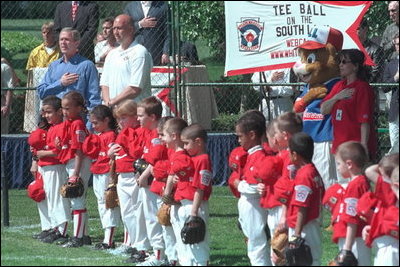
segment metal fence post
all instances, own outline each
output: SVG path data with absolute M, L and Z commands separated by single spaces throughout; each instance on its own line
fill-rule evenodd
M 2 151 L 1 154 L 1 177 L 2 195 L 2 199 L 3 221 L 3 225 L 7 227 L 9 226 L 9 209 L 8 180 L 6 177 L 5 172 L 5 163 L 4 165 L 5 157 L 5 151 Z

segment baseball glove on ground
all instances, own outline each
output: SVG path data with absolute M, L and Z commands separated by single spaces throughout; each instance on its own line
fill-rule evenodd
M 60 193 L 62 197 L 67 198 L 75 198 L 80 197 L 83 195 L 84 191 L 84 185 L 82 179 L 79 177 L 72 179 L 70 178 L 67 183 L 62 186 L 60 190 Z
M 335 258 L 335 259 L 329 262 L 328 266 L 358 266 L 358 261 L 352 252 L 352 251 L 342 249 L 339 253 Z
M 197 216 L 189 216 L 185 221 L 184 226 L 181 231 L 181 235 L 182 241 L 185 244 L 193 244 L 198 243 L 204 240 L 206 229 L 205 223 L 204 221 L 201 217 Z
M 171 205 L 170 205 L 163 203 L 158 211 L 157 215 L 158 221 L 161 225 L 167 226 L 171 226 L 170 217 L 170 213 Z
M 313 261 L 311 251 L 309 246 L 305 244 L 305 240 L 304 239 L 300 237 L 296 237 L 292 236 L 289 241 L 288 247 L 285 250 L 285 254 L 286 262 L 287 266 L 311 266 L 311 265 Z
M 271 240 L 271 247 L 273 251 L 276 255 L 277 256 L 277 260 L 275 263 L 276 265 L 281 266 L 285 265 L 286 261 L 285 260 L 285 248 L 287 247 L 288 243 L 288 231 L 280 232 L 277 228 L 274 232 L 273 238 Z
M 119 201 L 116 186 L 115 184 L 109 184 L 108 188 L 105 191 L 105 203 L 106 209 L 111 209 L 116 207 L 119 206 Z

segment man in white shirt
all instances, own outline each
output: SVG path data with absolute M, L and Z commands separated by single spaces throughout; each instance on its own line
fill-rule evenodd
M 113 33 L 113 27 L 114 19 L 113 17 L 109 17 L 104 20 L 102 26 L 102 35 L 105 39 L 102 41 L 97 43 L 94 50 L 95 56 L 95 62 L 98 67 L 102 67 L 104 63 L 105 59 L 110 51 L 119 45 L 117 42 Z
M 126 99 L 133 99 L 137 102 L 151 95 L 151 80 L 150 75 L 152 68 L 152 59 L 150 54 L 145 47 L 134 41 L 134 28 L 132 19 L 129 15 L 123 14 L 116 17 L 113 26 L 113 32 L 117 42 L 121 45 L 109 52 L 104 64 L 103 73 L 101 77 L 100 84 L 102 91 L 102 99 L 105 105 L 112 106 L 117 104 Z

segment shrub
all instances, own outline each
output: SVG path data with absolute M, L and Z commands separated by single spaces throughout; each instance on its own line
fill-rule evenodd
M 1 33 L 1 39 L 2 55 L 3 53 L 3 48 L 9 53 L 12 55 L 20 53 L 24 53 L 29 52 L 43 41 L 38 38 L 32 35 L 21 32 L 8 32 L 6 31 Z

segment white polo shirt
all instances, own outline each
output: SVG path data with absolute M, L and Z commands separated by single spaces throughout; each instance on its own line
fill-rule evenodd
M 142 93 L 134 99 L 137 102 L 147 97 L 151 96 L 151 80 L 150 76 L 152 68 L 152 57 L 145 47 L 134 41 L 126 50 L 122 50 L 121 46 L 114 49 L 107 55 L 104 65 L 102 75 L 100 81 L 100 86 L 108 86 L 109 88 L 110 99 L 114 98 L 118 95 L 128 86 L 138 87 L 142 89 Z

